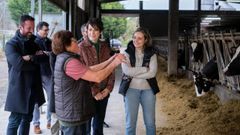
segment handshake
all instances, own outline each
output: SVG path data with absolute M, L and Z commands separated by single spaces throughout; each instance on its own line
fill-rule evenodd
M 126 63 L 126 56 L 125 58 L 124 54 L 118 53 L 116 54 L 115 54 L 108 60 L 115 62 L 117 65 L 122 63 Z

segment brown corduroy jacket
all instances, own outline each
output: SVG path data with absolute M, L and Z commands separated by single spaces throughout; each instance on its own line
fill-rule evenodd
M 98 64 L 102 62 L 103 62 L 111 57 L 110 53 L 111 51 L 107 43 L 102 41 L 99 41 L 99 58 L 98 60 L 97 53 L 97 52 L 94 46 L 95 45 L 92 45 L 88 39 L 86 39 L 79 43 L 78 45 L 80 49 L 80 57 L 84 63 L 88 66 L 90 66 Z M 92 93 L 93 97 L 94 96 L 99 92 L 105 89 L 106 87 L 111 92 L 113 88 L 115 80 L 115 76 L 114 71 L 111 75 L 100 83 L 93 83 L 91 87 Z

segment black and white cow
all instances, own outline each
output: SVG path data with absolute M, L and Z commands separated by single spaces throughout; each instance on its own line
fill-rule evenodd
M 202 62 L 203 60 L 203 44 L 202 44 L 198 42 L 193 42 L 191 45 L 193 53 L 193 57 L 192 58 L 193 62 Z
M 217 64 L 215 58 L 214 58 L 212 59 L 205 65 L 200 73 L 194 72 L 193 71 L 193 76 L 195 85 L 195 89 L 196 89 L 197 96 L 201 96 L 202 94 L 202 92 L 208 92 L 212 86 L 213 88 L 214 86 L 213 80 L 218 80 L 219 78 L 218 69 Z
M 233 57 L 230 62 L 223 70 L 225 75 L 228 76 L 240 75 L 240 46 L 239 46 L 236 51 Z
M 197 96 L 202 96 L 200 95 L 204 92 L 208 92 L 212 86 L 213 87 L 214 87 L 214 83 L 212 83 L 212 81 L 207 79 L 206 77 L 205 79 L 201 73 L 195 73 L 193 76 L 194 81 L 195 85 L 195 89 L 196 89 Z
M 202 71 L 203 76 L 208 79 L 212 80 L 216 79 L 214 80 L 218 80 L 219 78 L 218 68 L 215 56 L 214 58 L 213 58 L 208 62 L 206 64 L 203 68 Z

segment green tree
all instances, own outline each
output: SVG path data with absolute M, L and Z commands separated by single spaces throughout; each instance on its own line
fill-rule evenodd
M 103 16 L 102 15 L 102 19 L 104 26 L 104 31 L 103 33 L 104 37 L 110 37 L 111 35 L 111 38 L 118 38 L 125 33 L 127 24 L 127 22 L 126 18 L 122 17 Z M 105 3 L 101 5 L 101 8 L 104 9 L 124 9 L 124 6 L 118 2 L 114 2 L 110 3 Z
M 108 3 L 102 3 L 101 5 L 101 9 L 124 9 L 124 7 L 121 3 L 117 2 L 112 2 Z
M 31 4 L 30 0 L 8 0 L 8 6 L 10 13 L 11 17 L 14 21 L 17 25 L 18 24 L 20 16 L 24 14 L 29 14 L 31 10 Z M 49 0 L 43 0 L 42 3 L 43 13 L 60 13 L 61 11 L 61 10 L 51 3 L 47 1 Z M 35 11 L 38 11 L 38 2 L 36 1 Z
M 28 14 L 30 11 L 30 4 L 29 0 L 8 0 L 8 7 L 10 12 L 11 18 L 16 22 L 14 23 L 18 24 L 19 19 L 21 15 L 26 14 Z
M 132 41 L 132 36 L 134 32 L 139 25 L 137 24 L 139 24 L 138 21 L 139 18 L 137 17 L 131 17 L 127 18 L 127 29 L 126 31 L 122 36 L 123 45 L 127 45 L 127 44 L 131 39 Z
M 43 13 L 60 13 L 61 11 L 62 10 L 47 0 L 43 0 L 42 5 L 43 9 Z M 38 1 L 36 4 L 36 10 L 38 10 Z

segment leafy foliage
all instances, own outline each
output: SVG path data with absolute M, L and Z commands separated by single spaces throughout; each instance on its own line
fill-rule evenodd
M 101 4 L 101 9 L 124 9 L 124 6 L 118 2 L 111 2 L 109 3 L 105 3 Z
M 127 44 L 131 39 L 132 41 L 132 36 L 134 32 L 139 26 L 138 19 L 140 18 L 136 17 L 130 17 L 132 18 L 128 18 L 127 21 L 127 28 L 126 32 L 122 35 L 122 41 L 123 45 L 127 45 Z
M 61 11 L 62 10 L 47 0 L 41 0 L 43 1 L 42 4 L 43 9 L 43 13 L 60 13 Z M 38 1 L 36 4 L 36 10 L 38 10 Z
M 8 0 L 8 7 L 10 11 L 11 18 L 14 20 L 17 25 L 19 20 L 19 19 L 21 15 L 25 14 L 29 14 L 31 10 L 31 1 L 29 0 Z M 51 3 L 47 1 L 49 0 L 42 0 L 42 5 L 43 13 L 57 13 L 61 12 L 61 10 Z M 38 11 L 38 3 L 36 0 L 35 11 Z
M 10 14 L 12 18 L 15 22 L 17 25 L 18 23 L 18 21 L 21 15 L 26 14 L 28 14 L 30 11 L 30 4 L 29 0 L 8 0 L 8 7 L 10 11 Z
M 104 31 L 103 33 L 104 37 L 115 38 L 117 38 L 124 34 L 127 28 L 126 29 L 127 23 L 127 22 L 126 18 L 120 17 L 104 16 L 102 16 L 102 20 L 104 25 Z M 109 3 L 103 4 L 101 5 L 102 9 L 124 9 L 124 6 L 118 2 L 111 2 L 113 3 Z
M 104 24 L 104 31 L 103 33 L 105 37 L 116 38 L 120 37 L 121 35 L 125 33 L 126 29 L 126 26 L 127 22 L 125 18 L 116 17 L 104 16 L 103 15 L 102 20 Z

